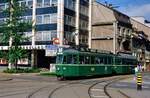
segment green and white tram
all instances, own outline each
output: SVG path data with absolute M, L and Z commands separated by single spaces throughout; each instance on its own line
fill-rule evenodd
M 67 77 L 71 77 L 88 76 L 100 75 L 115 74 L 125 74 L 132 73 L 133 71 L 134 66 L 137 64 L 137 61 L 135 57 L 130 55 L 114 55 L 111 53 L 98 52 L 97 50 L 91 51 L 93 50 L 81 50 L 71 49 L 68 49 L 60 51 L 57 53 L 56 66 L 56 71 L 57 77 L 63 78 Z

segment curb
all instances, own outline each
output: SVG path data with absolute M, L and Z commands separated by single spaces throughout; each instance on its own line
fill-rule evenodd
M 2 78 L 4 79 L 0 79 L 0 81 L 9 81 L 14 79 L 11 78 Z

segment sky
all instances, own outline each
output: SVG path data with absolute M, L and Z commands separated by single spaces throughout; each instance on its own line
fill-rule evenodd
M 116 9 L 125 14 L 129 16 L 144 16 L 146 20 L 149 20 L 150 22 L 150 0 L 96 0 L 102 3 L 108 2 L 106 3 L 111 4 L 113 4 L 113 6 L 120 6 L 117 8 Z

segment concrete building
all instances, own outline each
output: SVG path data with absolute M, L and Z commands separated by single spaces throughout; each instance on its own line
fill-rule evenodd
M 25 5 L 29 8 L 22 18 L 26 20 L 31 20 L 35 19 L 36 28 L 35 32 L 31 31 L 29 32 L 25 32 L 26 37 L 27 36 L 32 36 L 32 38 L 27 42 L 23 42 L 21 46 L 29 51 L 30 54 L 33 49 L 35 51 L 35 55 L 34 53 L 35 59 L 35 64 L 39 67 L 49 67 L 50 63 L 54 63 L 55 59 L 53 56 L 55 56 L 56 50 L 59 46 L 74 45 L 78 45 L 86 47 L 90 47 L 91 45 L 91 40 L 87 40 L 91 35 L 91 12 L 92 0 L 19 0 L 20 6 Z M 6 18 L 2 13 L 2 9 L 6 9 L 8 5 L 8 3 L 3 0 L 0 0 L 0 22 L 3 22 Z M 31 54 L 26 60 L 22 60 L 25 62 L 20 62 L 20 64 L 31 65 Z M 7 50 L 9 46 L 2 46 L 2 44 L 0 44 L 0 50 Z M 58 42 L 57 45 L 54 45 L 53 42 L 54 39 L 57 39 Z M 2 60 L 1 59 L 1 64 L 3 64 Z
M 132 50 L 134 55 L 137 56 L 138 60 L 142 59 L 141 60 L 141 61 L 144 66 L 144 68 L 150 71 L 150 28 L 149 23 L 146 23 L 144 17 L 139 17 L 135 16 L 137 17 L 131 17 L 131 21 L 133 29 L 133 38 L 132 36 L 133 43 Z
M 146 66 L 149 65 L 150 57 L 149 52 L 150 46 L 149 42 L 150 38 L 150 28 L 147 23 L 146 25 L 144 22 L 146 21 L 142 19 L 144 18 L 140 18 L 136 20 L 135 18 L 132 18 L 114 9 L 110 6 L 106 6 L 98 2 L 94 2 L 92 9 L 93 9 L 92 16 L 92 48 L 103 50 L 107 50 L 110 51 L 115 54 L 120 53 L 120 52 L 132 54 L 136 56 L 139 61 L 141 61 L 144 66 L 145 70 L 146 68 Z
M 130 21 L 130 17 L 120 12 L 102 4 L 97 2 L 94 2 L 93 6 L 92 19 L 92 48 L 104 50 L 107 50 L 113 52 L 115 54 L 119 52 L 131 52 L 131 46 L 132 42 L 131 37 L 132 29 L 132 25 Z

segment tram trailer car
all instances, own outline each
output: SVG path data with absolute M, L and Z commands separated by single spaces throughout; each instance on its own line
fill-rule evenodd
M 56 66 L 56 74 L 58 78 L 73 77 L 88 76 L 103 75 L 120 74 L 129 74 L 134 72 L 134 68 L 137 63 L 137 59 L 133 56 L 129 55 L 115 55 L 111 53 L 97 52 L 96 50 L 95 52 L 89 51 L 81 51 L 74 49 L 67 49 L 62 51 L 61 51 L 57 53 Z

